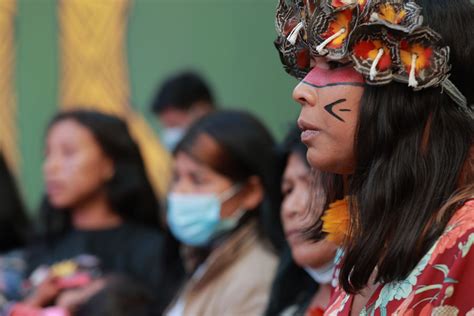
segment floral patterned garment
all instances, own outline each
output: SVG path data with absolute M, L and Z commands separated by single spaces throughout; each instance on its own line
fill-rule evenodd
M 469 200 L 458 210 L 450 221 L 445 231 L 412 272 L 406 280 L 380 285 L 360 314 L 377 316 L 396 315 L 410 316 L 415 315 L 463 315 L 474 316 L 474 252 L 470 250 L 474 242 L 474 200 Z M 344 292 L 341 288 L 337 286 L 325 315 L 330 316 L 349 316 L 354 296 Z

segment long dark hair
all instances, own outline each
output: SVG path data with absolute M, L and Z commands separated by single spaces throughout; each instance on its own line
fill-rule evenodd
M 207 115 L 195 123 L 175 149 L 174 154 L 183 152 L 237 183 L 246 183 L 251 176 L 258 176 L 261 181 L 264 191 L 264 199 L 255 211 L 248 212 L 248 216 L 259 216 L 259 226 L 263 236 L 267 236 L 275 247 L 279 248 L 282 243 L 283 237 L 279 216 L 280 193 L 278 184 L 276 151 L 275 143 L 271 135 L 262 123 L 249 113 L 235 110 L 224 110 Z M 206 151 L 199 147 L 199 137 L 204 134 L 212 138 L 220 147 L 213 152 Z
M 30 226 L 29 220 L 19 193 L 15 183 L 14 178 L 5 161 L 3 154 L 0 153 L 0 201 L 1 205 L 0 214 L 0 253 L 2 253 L 25 246 L 28 238 L 28 234 Z
M 350 192 L 352 199 L 350 204 L 351 220 L 350 238 L 346 241 L 344 258 L 340 275 L 340 281 L 345 291 L 355 293 L 365 287 L 373 270 L 378 267 L 377 281 L 385 283 L 405 279 L 444 230 L 456 208 L 442 208 L 460 187 L 459 181 L 473 142 L 474 130 L 472 117 L 461 111 L 447 95 L 442 93 L 441 88 L 433 88 L 417 92 L 402 84 L 392 83 L 382 87 L 366 86 L 361 102 L 358 127 L 355 138 L 356 169 L 350 181 Z M 467 0 L 426 0 L 421 2 L 426 23 L 441 34 L 445 43 L 451 47 L 452 80 L 467 98 L 470 105 L 474 100 L 474 92 L 471 86 L 474 73 L 474 6 Z M 466 186 L 472 183 L 462 183 Z
M 59 122 L 67 120 L 73 120 L 90 131 L 101 148 L 108 157 L 113 160 L 115 173 L 111 179 L 105 184 L 107 197 L 112 209 L 120 215 L 124 220 L 155 228 L 161 228 L 159 216 L 159 204 L 146 174 L 143 160 L 138 146 L 132 138 L 125 122 L 117 117 L 89 110 L 75 110 L 60 113 L 55 116 L 50 123 L 48 129 Z M 54 238 L 68 231 L 71 227 L 70 213 L 66 210 L 59 211 L 52 206 L 45 196 L 41 207 L 40 214 L 45 237 Z

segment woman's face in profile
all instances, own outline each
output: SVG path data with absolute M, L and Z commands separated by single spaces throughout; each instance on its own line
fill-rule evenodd
M 104 184 L 113 177 L 114 171 L 114 166 L 112 160 L 106 156 L 90 131 L 79 123 L 71 119 L 66 119 L 57 122 L 49 129 L 46 140 L 45 157 L 43 167 L 44 178 L 48 200 L 56 208 L 74 208 L 78 207 L 101 194 L 105 194 Z
M 301 139 L 308 146 L 307 158 L 312 167 L 323 171 L 340 174 L 349 174 L 353 172 L 355 162 L 353 149 L 355 132 L 358 120 L 359 105 L 364 89 L 364 80 L 361 74 L 354 70 L 351 63 L 345 64 L 328 61 L 324 58 L 315 58 L 314 67 L 302 81 L 294 88 L 293 97 L 301 106 L 298 124 L 302 132 Z
M 311 223 L 311 217 L 307 216 L 311 190 L 311 170 L 301 156 L 297 153 L 292 153 L 289 157 L 283 176 L 282 187 L 283 200 L 281 210 L 281 217 L 286 238 L 291 249 L 293 258 L 298 265 L 317 269 L 327 264 L 333 259 L 336 249 L 335 245 L 327 241 L 313 242 L 305 239 L 303 233 Z

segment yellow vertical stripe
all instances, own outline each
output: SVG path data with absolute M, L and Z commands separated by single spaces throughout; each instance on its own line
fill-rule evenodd
M 93 109 L 117 115 L 127 120 L 130 130 L 140 146 L 150 178 L 158 194 L 163 195 L 166 191 L 170 176 L 170 157 L 144 119 L 134 112 L 130 104 L 130 93 L 127 69 L 125 43 L 127 24 L 127 17 L 130 4 L 130 0 L 59 0 L 60 55 L 61 61 L 60 86 L 60 104 L 63 109 L 70 109 L 79 107 Z
M 0 0 L 0 150 L 4 155 L 10 169 L 16 173 L 18 172 L 20 157 L 17 144 L 17 119 L 16 99 L 14 91 L 14 67 L 15 63 L 14 46 L 14 21 L 16 13 L 16 0 Z

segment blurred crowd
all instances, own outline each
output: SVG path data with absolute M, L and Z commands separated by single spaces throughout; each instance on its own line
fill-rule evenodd
M 219 108 L 205 79 L 195 72 L 185 71 L 172 76 L 159 86 L 150 108 L 162 125 L 161 140 L 173 157 L 173 177 L 166 198 L 156 196 L 148 178 L 140 151 L 125 122 L 114 116 L 87 110 L 76 110 L 57 113 L 45 128 L 43 172 L 44 196 L 33 219 L 28 217 L 13 177 L 2 158 L 0 162 L 0 199 L 2 206 L 0 217 L 0 298 L 1 314 L 14 316 L 43 315 L 108 315 L 112 316 L 179 315 L 280 315 L 320 314 L 329 301 L 336 245 L 328 241 L 313 242 L 301 233 L 309 227 L 307 218 L 312 186 L 311 178 L 314 173 L 306 160 L 306 147 L 300 142 L 300 131 L 289 121 L 287 138 L 278 145 L 266 126 L 252 114 L 243 111 Z
M 263 122 L 251 113 L 221 106 L 204 78 L 191 71 L 177 73 L 160 83 L 149 109 L 161 124 L 161 140 L 172 158 L 172 178 L 166 193 L 159 197 L 151 183 L 139 148 L 124 120 L 104 113 L 78 109 L 57 113 L 45 127 L 42 200 L 30 218 L 4 156 L 0 156 L 0 316 L 166 316 L 277 315 L 291 316 L 408 315 L 474 315 L 472 292 L 474 285 L 474 124 L 474 91 L 471 84 L 474 73 L 474 5 L 467 0 L 379 1 L 304 1 L 280 0 L 276 13 L 277 48 L 286 71 L 300 80 L 292 95 L 301 108 L 298 122 L 289 121 L 285 139 L 278 144 Z

